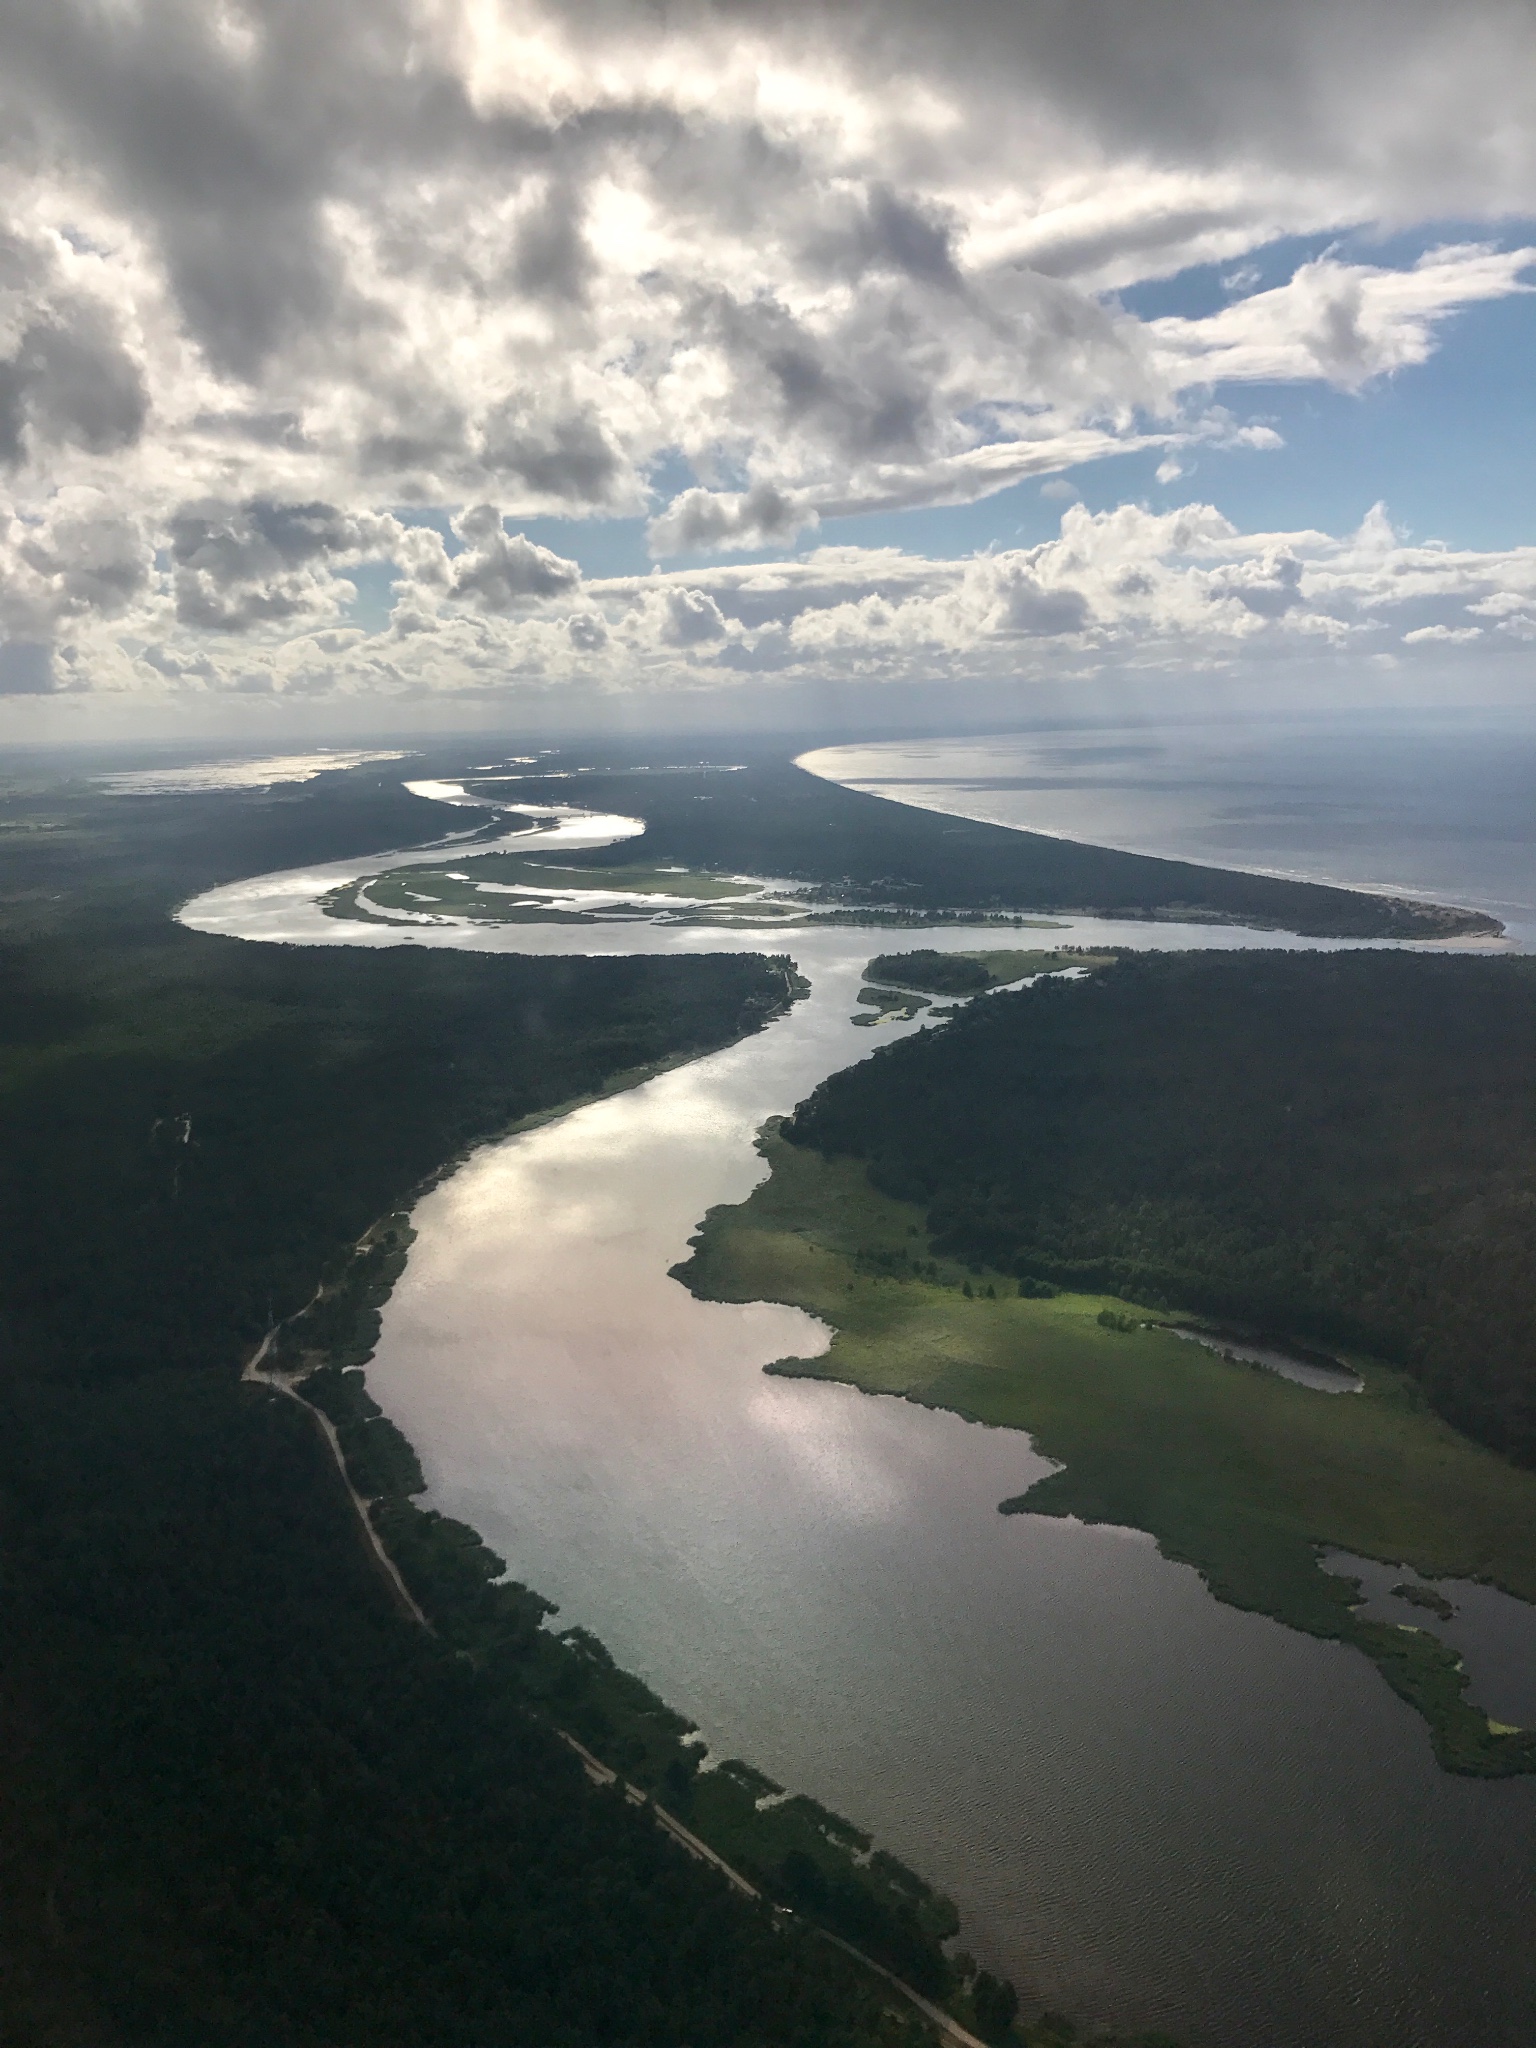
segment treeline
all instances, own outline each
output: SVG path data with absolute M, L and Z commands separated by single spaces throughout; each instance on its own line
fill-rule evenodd
M 300 1394 L 333 1422 L 351 1478 L 418 1606 L 445 1642 L 493 1674 L 504 1695 L 576 1736 L 630 1782 L 659 1800 L 771 1899 L 808 1915 L 933 1999 L 963 1994 L 963 1983 L 940 1944 L 959 1930 L 953 1906 L 850 1823 L 802 1795 L 786 1795 L 760 1811 L 758 1797 L 785 1790 L 737 1759 L 702 1773 L 692 1725 L 614 1663 L 601 1643 L 578 1627 L 555 1633 L 540 1626 L 555 1610 L 534 1591 L 505 1579 L 506 1565 L 471 1528 L 417 1504 L 423 1478 L 411 1447 L 370 1397 L 360 1365 L 373 1353 L 380 1309 L 408 1253 L 409 1230 L 402 1216 L 378 1229 L 316 1303 L 279 1332 L 266 1363 L 296 1377 Z
M 640 1064 L 727 1041 L 782 996 L 783 974 L 754 958 L 544 962 L 440 953 L 256 947 L 189 933 L 166 922 L 173 900 L 259 852 L 272 866 L 410 836 L 387 790 L 327 819 L 325 791 L 278 803 L 134 803 L 47 788 L 9 808 L 22 826 L 0 848 L 0 1922 L 0 2039 L 29 2048 L 594 2048 L 594 2044 L 823 2044 L 862 2048 L 908 2036 L 835 1951 L 731 1893 L 618 1796 L 589 1789 L 578 1762 L 505 1679 L 506 1661 L 528 1656 L 544 1608 L 532 1594 L 497 1602 L 497 1637 L 422 1632 L 393 1608 L 312 1420 L 278 1393 L 240 1383 L 240 1363 L 266 1324 L 348 1269 L 357 1236 L 464 1144 Z M 425 1516 L 399 1539 L 407 1569 L 423 1587 L 476 1572 L 473 1539 Z M 381 1491 L 415 1482 L 408 1448 L 372 1437 Z
M 865 1159 L 879 1188 L 925 1206 L 937 1250 L 1025 1278 L 1207 1312 L 1272 1334 L 1358 1347 L 1408 1368 L 1451 1423 L 1524 1464 L 1536 1459 L 1536 961 L 1361 952 L 1317 954 L 1274 952 L 1125 955 L 1111 971 L 1081 982 L 1049 982 L 973 1005 L 947 1026 L 895 1045 L 822 1084 L 783 1129 L 791 1141 Z
M 350 1243 L 381 1210 L 474 1137 L 652 1061 L 721 1043 L 765 1016 L 784 993 L 783 972 L 747 955 L 686 963 L 467 957 L 446 951 L 268 948 L 168 929 L 151 948 L 116 948 L 99 936 L 84 954 L 61 942 L 0 953 L 0 1014 L 49 1016 L 52 1031 L 72 1005 L 74 1028 L 44 1044 L 0 1046 L 0 1162 L 0 1347 L 38 1372 L 83 1382 L 228 1358 L 311 1292 L 321 1249 Z
M 514 784 L 519 800 L 581 801 L 646 818 L 644 837 L 575 858 L 594 867 L 643 860 L 788 878 L 826 891 L 831 902 L 892 904 L 910 909 L 1090 910 L 1107 915 L 1228 920 L 1340 938 L 1430 938 L 1458 931 L 1498 930 L 1496 921 L 1481 914 L 1121 852 L 923 811 L 824 781 L 779 758 L 749 757 L 736 773 L 637 773 L 595 754 L 603 771 L 568 780 Z

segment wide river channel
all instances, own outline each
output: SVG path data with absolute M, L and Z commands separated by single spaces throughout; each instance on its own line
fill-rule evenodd
M 852 1818 L 957 1900 L 964 1947 L 1015 1977 L 1027 2009 L 1047 2003 L 1093 2025 L 1167 2028 L 1195 2048 L 1520 2048 L 1536 2040 L 1536 1781 L 1471 1782 L 1435 1767 L 1424 1726 L 1358 1654 L 1223 1606 L 1140 1533 L 995 1511 L 1048 1468 L 1025 1436 L 827 1384 L 764 1376 L 767 1361 L 824 1349 L 824 1327 L 785 1306 L 703 1304 L 667 1276 L 708 1207 L 742 1199 L 763 1172 L 752 1141 L 762 1122 L 908 1026 L 852 1027 L 862 966 L 892 933 L 833 927 L 772 934 L 646 925 L 388 928 L 324 917 L 315 900 L 338 882 L 402 863 L 387 855 L 219 888 L 180 913 L 194 928 L 280 944 L 453 945 L 541 954 L 788 951 L 813 991 L 761 1035 L 478 1151 L 418 1204 L 410 1263 L 387 1308 L 369 1387 L 419 1451 L 433 1505 L 476 1526 L 511 1566 L 699 1725 L 715 1756 L 738 1755 Z M 1301 945 L 1279 934 L 1076 919 L 1041 943 L 1184 947 Z M 635 828 L 624 820 L 572 817 L 546 840 L 592 845 Z M 913 942 L 949 947 L 1031 943 L 1027 935 L 948 928 Z

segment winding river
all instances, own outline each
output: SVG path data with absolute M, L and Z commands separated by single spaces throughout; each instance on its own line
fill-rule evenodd
M 667 1276 L 707 1208 L 744 1197 L 762 1172 L 751 1141 L 762 1121 L 909 1024 L 851 1025 L 862 966 L 890 932 L 809 926 L 786 934 L 646 925 L 391 928 L 324 917 L 316 899 L 339 884 L 403 862 L 386 855 L 221 887 L 180 913 L 193 928 L 282 944 L 449 945 L 550 955 L 788 950 L 813 992 L 762 1034 L 477 1152 L 417 1206 L 417 1242 L 387 1311 L 369 1388 L 418 1449 L 434 1505 L 475 1525 L 510 1564 L 699 1725 L 716 1755 L 738 1754 L 858 1821 L 957 1900 L 966 1947 L 1014 1976 L 1023 1997 L 1098 2025 L 1163 2026 L 1198 2048 L 1529 2048 L 1536 2009 L 1536 1782 L 1456 1780 L 1434 1766 L 1423 1724 L 1355 1653 L 1222 1606 L 1140 1533 L 995 1512 L 1047 1468 L 1024 1436 L 831 1385 L 764 1376 L 765 1362 L 824 1349 L 825 1329 L 796 1309 L 700 1303 Z M 1049 943 L 1181 947 L 1310 945 L 1272 933 L 1073 919 Z M 636 821 L 573 813 L 516 847 L 604 843 L 638 829 Z M 946 928 L 920 941 L 947 948 L 1014 942 L 999 932 Z

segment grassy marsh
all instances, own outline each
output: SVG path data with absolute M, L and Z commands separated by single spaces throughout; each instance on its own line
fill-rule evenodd
M 1452 1653 L 1425 1632 L 1360 1621 L 1351 1609 L 1352 1586 L 1319 1568 L 1320 1546 L 1411 1564 L 1426 1576 L 1485 1578 L 1526 1599 L 1536 1599 L 1536 1477 L 1464 1438 L 1433 1413 L 1410 1378 L 1363 1357 L 1349 1358 L 1366 1383 L 1360 1397 L 1332 1398 L 1179 1340 L 1134 1304 L 1088 1293 L 1021 1299 L 1014 1280 L 932 1257 L 920 1210 L 876 1192 L 860 1163 L 790 1146 L 770 1128 L 761 1141 L 773 1173 L 742 1205 L 711 1211 L 679 1276 L 705 1299 L 786 1301 L 823 1317 L 836 1331 L 828 1354 L 771 1368 L 901 1395 L 991 1424 L 1023 1429 L 1062 1468 L 1002 1508 L 1146 1529 L 1167 1556 L 1195 1565 L 1217 1597 L 1310 1633 L 1353 1642 L 1429 1720 L 1438 1758 L 1449 1768 L 1489 1776 L 1536 1769 L 1536 1733 L 1497 1733 L 1465 1697 L 1465 1680 Z

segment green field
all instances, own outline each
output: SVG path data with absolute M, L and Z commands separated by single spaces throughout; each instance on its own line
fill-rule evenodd
M 875 1192 L 861 1163 L 790 1146 L 769 1129 L 762 1142 L 773 1172 L 743 1205 L 712 1211 L 680 1276 L 705 1299 L 785 1301 L 817 1313 L 836 1330 L 829 1354 L 772 1369 L 839 1380 L 1029 1432 L 1037 1448 L 1064 1468 L 1003 1508 L 1143 1528 L 1168 1556 L 1195 1565 L 1219 1599 L 1358 1646 L 1429 1720 L 1438 1758 L 1448 1768 L 1489 1776 L 1536 1770 L 1536 1733 L 1495 1731 L 1467 1699 L 1453 1655 L 1425 1631 L 1361 1622 L 1350 1609 L 1350 1585 L 1320 1568 L 1321 1546 L 1413 1565 L 1428 1577 L 1480 1577 L 1536 1600 L 1536 1477 L 1462 1437 L 1433 1413 L 1408 1377 L 1352 1354 L 1366 1387 L 1359 1396 L 1321 1394 L 1176 1338 L 1127 1302 L 1082 1293 L 1020 1299 L 1017 1281 L 933 1257 L 920 1210 Z M 1131 1328 L 1102 1324 L 1105 1310 Z

